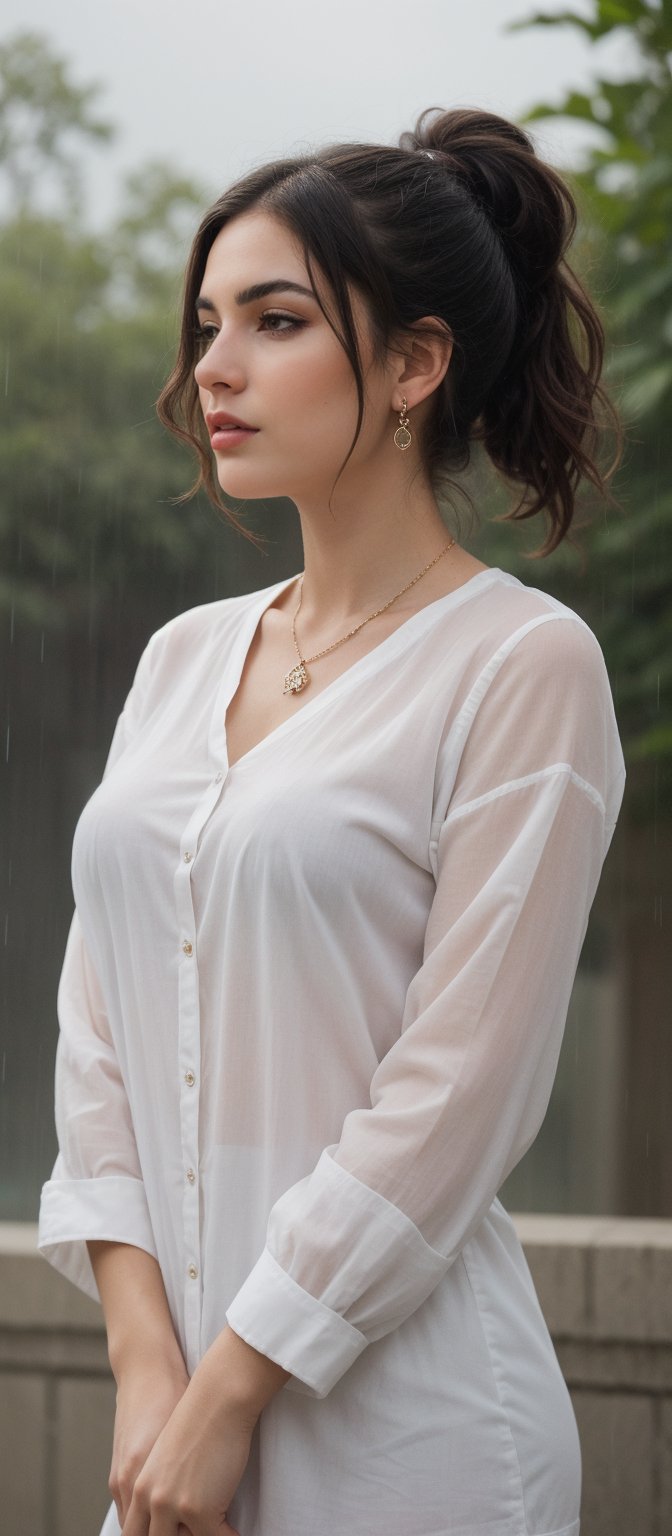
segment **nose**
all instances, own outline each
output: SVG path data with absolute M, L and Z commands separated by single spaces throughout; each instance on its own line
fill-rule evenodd
M 212 390 L 217 386 L 228 387 L 238 393 L 245 385 L 245 375 L 240 363 L 234 358 L 232 348 L 224 343 L 221 331 L 211 342 L 196 364 L 194 370 L 194 379 L 199 388 Z

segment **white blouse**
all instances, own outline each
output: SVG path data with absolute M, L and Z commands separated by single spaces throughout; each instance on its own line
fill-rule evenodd
M 229 767 L 224 719 L 261 614 L 295 578 L 181 613 L 150 637 L 116 728 L 103 778 L 76 824 L 72 866 L 75 905 L 58 994 L 56 1117 L 60 1153 L 41 1200 L 39 1246 L 51 1263 L 91 1296 L 98 1297 L 85 1240 L 108 1239 L 136 1245 L 158 1258 L 178 1339 L 190 1372 L 226 1323 L 293 1374 L 258 1421 L 252 1454 L 228 1517 L 244 1536 L 502 1536 L 577 1536 L 581 1459 L 572 1407 L 515 1230 L 496 1193 L 538 1133 L 549 1101 L 577 962 L 623 794 L 625 770 L 604 658 L 594 633 L 572 609 L 496 567 L 419 610 Z M 104 1532 L 119 1530 L 113 1506 Z

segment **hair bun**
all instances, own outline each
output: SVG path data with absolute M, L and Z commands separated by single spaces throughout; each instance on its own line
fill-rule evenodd
M 413 131 L 400 135 L 399 148 L 423 152 L 439 159 L 447 170 L 475 199 L 500 235 L 514 270 L 522 270 L 527 284 L 537 285 L 556 267 L 572 237 L 576 223 L 574 206 L 560 177 L 538 160 L 531 139 L 520 127 L 501 117 L 481 110 L 428 108 L 420 114 Z

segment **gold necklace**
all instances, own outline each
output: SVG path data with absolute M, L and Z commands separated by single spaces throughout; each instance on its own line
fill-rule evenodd
M 292 621 L 292 631 L 295 645 L 300 662 L 286 673 L 284 680 L 283 693 L 297 693 L 303 690 L 311 680 L 307 668 L 307 662 L 311 662 L 325 655 L 352 637 L 367 623 L 385 611 L 402 595 L 410 589 L 455 543 L 455 538 L 451 540 L 430 563 L 385 605 L 377 610 L 353 629 L 341 639 L 310 657 L 302 658 L 296 635 L 295 622 L 301 607 L 302 598 L 303 574 L 300 579 L 300 594 L 299 603 Z

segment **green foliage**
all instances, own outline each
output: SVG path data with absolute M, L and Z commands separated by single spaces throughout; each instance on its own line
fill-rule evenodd
M 91 116 L 89 105 L 100 89 L 95 86 L 77 87 L 69 80 L 64 62 L 52 54 L 48 45 L 39 34 L 24 31 L 0 46 L 0 166 L 8 183 L 16 209 L 24 212 L 29 207 L 41 172 L 58 170 L 69 213 L 79 209 L 81 191 L 77 162 L 66 143 L 74 132 L 78 146 L 84 139 L 104 144 L 113 137 L 113 126 Z
M 147 584 L 169 586 L 177 571 L 185 581 L 208 568 L 217 517 L 200 503 L 176 506 L 169 501 L 185 489 L 191 476 L 185 457 L 157 422 L 153 405 L 174 354 L 177 285 L 173 276 L 158 284 L 151 303 L 145 264 L 140 263 L 141 282 L 135 295 L 127 271 L 122 310 L 110 291 L 117 286 L 113 239 L 97 239 L 44 217 L 23 215 L 6 225 L 0 237 L 0 378 L 4 396 L 0 427 L 0 568 L 14 575 L 0 587 L 0 599 L 44 627 L 76 622 L 77 612 L 140 595 Z
M 178 506 L 171 503 L 194 479 L 190 462 L 157 421 L 154 405 L 175 353 L 180 282 L 189 236 L 210 198 L 206 190 L 154 162 L 126 178 L 120 215 L 105 235 L 92 236 L 81 220 L 76 154 L 70 162 L 61 141 L 65 132 L 106 139 L 109 129 L 91 119 L 87 105 L 95 91 L 71 86 L 64 67 L 38 39 L 23 34 L 0 50 L 0 163 L 18 194 L 0 229 L 0 568 L 0 605 L 42 629 L 91 623 L 101 608 L 135 600 L 141 607 L 148 595 L 203 588 L 225 537 L 222 522 L 204 498 Z M 67 212 L 50 217 L 38 209 L 39 173 L 18 184 L 36 146 L 52 186 L 65 175 Z M 19 99 L 24 107 L 21 133 L 13 112 Z

